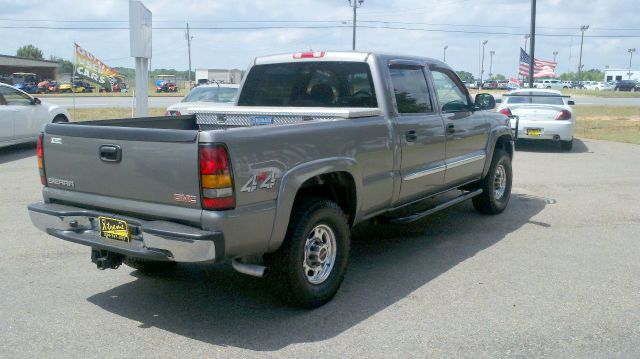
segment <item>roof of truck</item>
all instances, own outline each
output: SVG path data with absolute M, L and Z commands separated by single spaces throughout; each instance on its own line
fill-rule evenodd
M 398 59 L 413 60 L 448 67 L 445 63 L 436 59 L 426 57 L 402 54 L 395 54 L 375 52 L 349 51 L 306 51 L 308 52 L 283 53 L 258 57 L 254 61 L 255 65 L 287 62 L 310 61 L 341 61 L 366 62 L 369 56 L 374 56 L 384 58 L 388 60 L 396 58 Z

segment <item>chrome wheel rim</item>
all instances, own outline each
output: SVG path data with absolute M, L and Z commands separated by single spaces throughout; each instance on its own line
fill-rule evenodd
M 320 284 L 328 278 L 334 266 L 337 252 L 335 235 L 332 229 L 328 225 L 321 224 L 316 226 L 312 229 L 307 237 L 304 248 L 303 269 L 305 276 L 310 283 L 315 285 Z
M 506 190 L 506 172 L 505 168 L 501 163 L 496 167 L 496 171 L 494 179 L 494 193 L 495 199 L 500 199 L 503 197 Z

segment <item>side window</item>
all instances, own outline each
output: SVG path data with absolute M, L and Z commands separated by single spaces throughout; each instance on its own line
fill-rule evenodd
M 431 71 L 435 88 L 442 111 L 464 111 L 468 110 L 469 103 L 467 94 L 454 78 L 450 71 L 441 69 L 432 69 Z
M 27 95 L 26 95 L 19 91 L 5 86 L 0 86 L 0 94 L 5 100 L 7 105 L 23 105 L 21 106 L 31 105 L 31 98 Z
M 422 113 L 433 112 L 433 108 L 429 93 L 425 76 L 422 69 L 390 68 L 390 72 L 392 80 L 397 105 L 399 113 Z

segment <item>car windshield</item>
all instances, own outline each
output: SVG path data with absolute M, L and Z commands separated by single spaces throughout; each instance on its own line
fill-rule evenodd
M 562 97 L 556 95 L 538 94 L 523 94 L 511 95 L 507 97 L 507 104 L 534 104 L 557 105 L 565 105 Z
M 220 87 L 195 87 L 181 102 L 212 102 L 229 103 L 233 102 L 234 98 L 238 92 L 238 88 Z
M 324 62 L 307 61 L 298 63 L 283 63 L 260 65 L 254 66 L 249 73 L 237 104 L 247 106 L 280 106 L 303 107 L 378 107 L 371 75 L 368 64 L 352 62 Z

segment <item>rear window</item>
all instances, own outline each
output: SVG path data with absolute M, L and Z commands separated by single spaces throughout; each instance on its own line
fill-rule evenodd
M 564 105 L 563 99 L 558 96 L 510 96 L 506 99 L 508 104 L 537 104 L 558 105 Z
M 192 90 L 189 93 L 181 102 L 213 102 L 228 103 L 233 102 L 235 96 L 238 91 L 238 88 L 220 87 L 197 87 Z
M 296 63 L 284 63 L 261 65 L 254 66 L 248 74 L 239 97 L 238 105 L 245 106 L 278 106 L 301 107 L 377 107 L 376 97 L 369 67 L 367 63 L 345 62 L 305 62 Z

